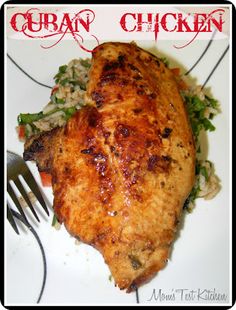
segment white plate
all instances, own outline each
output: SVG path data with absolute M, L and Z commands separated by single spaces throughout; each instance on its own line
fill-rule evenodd
M 213 200 L 207 201 L 199 199 L 197 205 L 192 214 L 186 214 L 172 252 L 169 263 L 153 280 L 138 290 L 139 303 L 161 305 L 165 304 L 216 303 L 226 304 L 230 302 L 230 215 L 230 181 L 229 177 L 230 165 L 229 161 L 230 147 L 230 99 L 229 52 L 227 52 L 206 85 L 216 99 L 220 101 L 221 113 L 212 121 L 218 130 L 208 134 L 208 158 L 215 164 L 216 172 L 221 181 L 221 191 Z M 127 294 L 114 286 L 114 282 L 109 280 L 110 272 L 101 255 L 91 247 L 83 244 L 76 245 L 74 238 L 70 237 L 63 227 L 58 231 L 51 226 L 52 218 L 52 213 L 50 209 L 50 218 L 42 217 L 41 224 L 33 223 L 44 249 L 46 257 L 46 281 L 40 304 L 50 305 L 113 304 L 137 304 L 137 297 L 135 293 Z M 20 236 L 16 235 L 9 223 L 6 221 L 5 237 L 6 243 L 5 264 L 5 305 L 14 305 L 35 304 L 39 296 L 43 280 L 44 268 L 41 251 L 34 237 L 27 229 L 20 229 Z M 87 57 L 87 53 L 83 51 L 72 40 L 63 40 L 55 47 L 47 50 L 40 48 L 40 41 L 30 40 L 16 40 L 8 37 L 7 44 L 7 51 L 17 64 L 32 77 L 43 84 L 54 86 L 53 78 L 60 65 L 68 63 L 72 58 Z M 6 148 L 19 154 L 23 153 L 23 144 L 18 141 L 15 129 L 17 122 L 17 115 L 22 112 L 38 112 L 49 101 L 50 89 L 37 84 L 22 72 L 8 57 L 6 63 L 6 76 L 7 80 L 6 99 Z M 185 49 L 173 49 L 173 41 L 161 40 L 157 42 L 159 54 L 167 55 L 171 61 L 171 66 L 180 65 L 184 73 L 191 68 L 206 48 L 208 41 L 204 40 L 196 40 Z M 202 59 L 192 71 L 191 75 L 200 85 L 204 82 L 228 45 L 230 40 L 226 36 L 222 39 L 214 40 Z M 149 49 L 153 52 L 157 51 L 155 41 L 136 41 L 139 46 Z M 51 189 L 41 188 L 49 202 L 53 200 Z M 37 181 L 41 187 L 38 173 L 34 164 L 30 163 L 31 168 Z M 220 300 L 215 300 L 217 293 Z

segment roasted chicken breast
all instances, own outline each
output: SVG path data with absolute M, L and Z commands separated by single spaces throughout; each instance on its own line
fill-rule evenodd
M 175 236 L 183 205 L 194 184 L 195 166 L 195 147 L 191 129 L 185 107 L 174 76 L 161 60 L 133 44 L 112 42 L 102 44 L 95 48 L 92 54 L 92 64 L 86 96 L 87 106 L 78 111 L 64 126 L 31 138 L 25 143 L 24 160 L 36 160 L 39 170 L 51 172 L 54 197 L 54 210 L 58 220 L 64 224 L 70 234 L 91 245 L 100 251 L 109 267 L 116 284 L 129 292 L 150 279 L 166 265 L 170 249 Z

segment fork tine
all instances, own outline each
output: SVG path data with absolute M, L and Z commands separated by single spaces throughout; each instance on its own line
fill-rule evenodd
M 40 221 L 36 212 L 26 192 L 19 179 L 20 178 L 16 178 L 15 181 L 15 183 L 18 189 L 25 200 L 28 206 L 37 220 L 39 223 Z
M 20 204 L 11 186 L 9 182 L 7 184 L 7 191 L 9 194 L 15 205 L 20 213 L 24 219 L 27 224 L 28 222 L 28 221 Z
M 17 234 L 19 235 L 19 231 L 17 227 L 16 223 L 13 217 L 13 214 L 12 214 L 10 206 L 9 206 L 7 202 L 7 218 L 12 227 Z
M 48 216 L 49 216 L 49 212 L 45 202 L 40 191 L 38 186 L 32 174 L 28 168 L 27 170 L 24 174 L 24 176 L 25 180 L 32 191 L 33 193 L 36 197 L 43 208 Z

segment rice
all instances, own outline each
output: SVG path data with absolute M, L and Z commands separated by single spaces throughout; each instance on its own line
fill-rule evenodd
M 46 117 L 38 121 L 33 122 L 34 125 L 42 132 L 51 130 L 51 129 L 59 126 L 59 127 L 63 126 L 66 122 L 65 117 L 64 118 L 65 114 L 63 111 L 57 111 L 55 112 L 49 116 Z
M 74 59 L 69 62 L 68 65 L 61 66 L 58 73 L 54 77 L 56 84 L 52 90 L 51 101 L 44 107 L 43 112 L 46 115 L 54 110 L 56 111 L 41 121 L 34 122 L 34 124 L 40 131 L 49 130 L 55 127 L 65 125 L 67 119 L 65 109 L 72 108 L 80 109 L 85 103 L 84 97 L 89 77 L 88 75 L 91 64 L 91 60 L 87 58 L 88 59 Z
M 25 126 L 25 135 L 27 138 L 35 134 L 50 130 L 59 126 L 64 126 L 68 119 L 79 109 L 85 105 L 85 100 L 84 98 L 89 77 L 89 69 L 91 65 L 91 59 L 72 59 L 67 65 L 60 66 L 58 73 L 54 77 L 55 85 L 52 89 L 49 103 L 45 106 L 41 112 L 34 114 L 32 119 L 30 118 L 31 114 L 19 114 L 18 121 L 19 124 L 23 123 Z M 22 121 L 26 117 L 28 121 Z

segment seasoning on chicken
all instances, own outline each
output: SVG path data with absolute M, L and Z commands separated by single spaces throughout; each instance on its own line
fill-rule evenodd
M 54 197 L 54 211 L 59 221 L 64 223 L 69 233 L 100 251 L 109 267 L 116 284 L 129 292 L 149 280 L 166 265 L 172 243 L 175 237 L 184 202 L 188 196 L 194 184 L 195 166 L 195 148 L 191 129 L 183 101 L 173 74 L 160 59 L 133 44 L 113 42 L 100 45 L 92 52 L 92 62 L 86 96 L 87 106 L 75 113 L 65 126 L 33 137 L 25 143 L 24 160 L 36 160 L 39 170 L 51 172 Z

